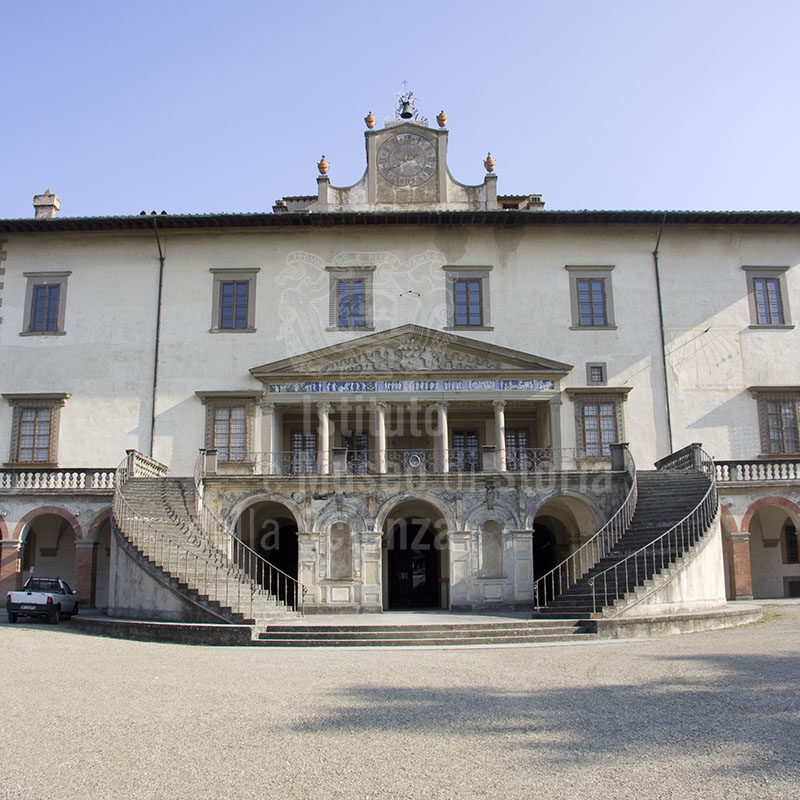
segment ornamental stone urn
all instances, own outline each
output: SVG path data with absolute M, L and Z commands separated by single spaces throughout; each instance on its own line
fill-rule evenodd
M 377 119 L 374 114 L 370 111 L 364 119 L 367 129 L 374 129 Z
M 489 152 L 486 159 L 484 161 L 484 166 L 488 173 L 492 173 L 496 165 L 496 161 L 492 156 L 490 152 Z
M 330 167 L 329 163 L 323 154 L 321 159 L 317 164 L 320 175 L 327 175 Z
M 437 115 L 436 120 L 440 128 L 444 128 L 446 126 L 448 118 L 447 114 L 443 110 Z

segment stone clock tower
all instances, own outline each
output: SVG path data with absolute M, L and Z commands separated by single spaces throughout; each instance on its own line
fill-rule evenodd
M 328 173 L 330 166 L 324 156 L 319 163 L 318 192 L 316 197 L 286 197 L 276 203 L 274 211 L 285 212 L 448 211 L 495 210 L 499 209 L 493 159 L 489 155 L 484 163 L 487 173 L 481 185 L 466 185 L 454 180 L 447 166 L 447 117 L 442 111 L 436 118 L 437 128 L 429 127 L 428 120 L 419 116 L 412 93 L 400 94 L 393 119 L 387 120 L 383 128 L 375 129 L 377 118 L 371 113 L 364 119 L 368 129 L 365 133 L 367 166 L 363 177 L 352 186 L 341 187 L 332 185 Z

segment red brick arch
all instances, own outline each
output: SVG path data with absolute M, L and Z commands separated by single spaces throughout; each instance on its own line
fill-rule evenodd
M 2 517 L 0 517 L 0 540 L 10 539 L 8 528 L 7 525 Z
M 722 519 L 724 519 L 730 534 L 738 533 L 739 531 L 738 527 L 736 523 L 735 519 L 728 509 L 721 507 L 720 512 Z
M 93 520 L 88 529 L 86 539 L 88 541 L 95 542 L 99 541 L 99 533 L 103 524 L 111 518 L 113 509 L 109 508 L 102 512 Z
M 766 506 L 779 506 L 783 507 L 794 514 L 796 519 L 800 520 L 800 507 L 794 503 L 782 497 L 767 497 L 758 500 L 751 504 L 744 516 L 742 520 L 741 530 L 744 532 L 749 532 L 749 526 L 752 519 L 758 510 Z
M 83 531 L 76 517 L 65 509 L 55 506 L 40 506 L 24 515 L 18 523 L 15 530 L 13 538 L 19 541 L 23 531 L 29 522 L 37 517 L 49 514 L 61 517 L 67 521 L 72 526 L 75 536 L 76 541 L 83 539 Z

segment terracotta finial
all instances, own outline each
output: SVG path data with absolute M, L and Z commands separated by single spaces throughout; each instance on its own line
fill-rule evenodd
M 448 118 L 447 114 L 443 110 L 437 115 L 436 120 L 440 128 L 444 128 L 446 126 Z
M 367 129 L 374 129 L 377 119 L 374 114 L 370 111 L 364 119 Z
M 320 175 L 327 175 L 330 167 L 329 163 L 323 154 L 321 159 L 317 165 Z
M 488 173 L 492 173 L 496 165 L 496 161 L 492 156 L 490 151 L 484 161 L 484 166 Z

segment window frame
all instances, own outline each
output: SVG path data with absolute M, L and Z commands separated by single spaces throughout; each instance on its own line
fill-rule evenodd
M 256 391 L 231 391 L 229 392 L 195 392 L 196 395 L 206 407 L 206 413 L 204 435 L 205 449 L 218 451 L 218 464 L 247 464 L 252 463 L 255 453 L 255 428 L 257 405 L 265 393 Z M 229 447 L 228 458 L 221 458 L 216 443 L 217 410 L 227 408 L 238 408 L 242 406 L 245 410 L 245 437 L 243 458 L 231 459 Z
M 441 268 L 445 272 L 446 284 L 446 323 L 445 330 L 477 330 L 490 331 L 494 330 L 491 322 L 490 277 L 492 266 L 454 266 L 446 265 Z M 479 281 L 481 319 L 479 324 L 461 324 L 457 322 L 456 287 L 459 281 L 468 281 L 475 280 Z
M 2 394 L 12 408 L 12 425 L 9 450 L 9 460 L 3 465 L 7 467 L 26 466 L 34 466 L 42 468 L 58 466 L 58 445 L 60 426 L 60 410 L 65 404 L 70 395 L 66 393 L 55 393 L 51 394 Z M 50 416 L 48 433 L 47 460 L 21 460 L 20 455 L 22 433 L 21 432 L 24 413 L 31 410 L 38 412 L 45 409 L 49 410 Z M 32 450 L 32 456 L 35 456 L 36 446 Z
M 329 266 L 325 268 L 329 275 L 329 320 L 328 331 L 346 331 L 361 332 L 374 330 L 373 303 L 373 277 L 376 266 Z M 341 326 L 340 307 L 340 282 L 363 280 L 364 308 L 364 325 L 359 325 L 350 324 Z
M 601 389 L 570 388 L 565 391 L 572 400 L 575 409 L 576 447 L 581 457 L 611 459 L 609 445 L 624 442 L 624 420 L 623 405 L 632 387 L 605 387 Z M 614 411 L 615 428 L 614 435 L 614 441 L 603 441 L 602 436 L 602 423 L 598 427 L 601 437 L 600 442 L 587 445 L 586 410 L 588 406 L 598 406 L 597 420 L 601 420 L 600 409 L 600 404 L 612 404 Z M 600 452 L 594 454 L 589 452 L 589 446 L 599 446 Z
M 616 330 L 613 296 L 613 288 L 611 274 L 614 269 L 614 265 L 565 265 L 569 275 L 571 315 L 572 319 L 571 330 Z M 604 324 L 582 324 L 579 281 L 602 281 L 604 312 Z
M 607 362 L 586 362 L 586 379 L 587 385 L 591 387 L 607 385 Z M 600 380 L 592 380 L 592 374 L 594 370 L 599 370 L 601 374 Z
M 213 276 L 211 333 L 256 333 L 255 315 L 256 277 L 261 268 L 209 268 Z M 223 287 L 224 283 L 247 283 L 247 298 L 246 325 L 242 327 L 222 327 L 222 310 Z
M 800 451 L 800 387 L 749 387 L 750 392 L 754 395 L 757 405 L 757 416 L 762 458 L 773 458 L 783 456 L 796 456 Z M 794 449 L 783 448 L 775 451 L 772 447 L 773 437 L 769 419 L 774 412 L 770 408 L 770 404 L 775 402 L 782 403 L 791 403 L 794 417 Z M 787 445 L 785 430 L 781 430 L 781 445 Z
M 746 265 L 741 268 L 746 273 L 749 314 L 750 312 L 750 323 L 749 327 L 761 329 L 788 329 L 793 328 L 788 300 L 789 296 L 786 279 L 786 274 L 789 270 L 789 266 L 756 266 Z M 776 280 L 779 289 L 781 310 L 783 322 L 760 321 L 758 307 L 756 285 L 756 280 Z
M 67 290 L 67 281 L 72 272 L 68 271 L 39 271 L 35 272 L 24 272 L 23 277 L 27 278 L 23 323 L 20 335 L 27 336 L 42 336 L 65 335 L 65 317 Z M 36 288 L 41 286 L 48 287 L 58 287 L 58 306 L 56 316 L 56 327 L 50 330 L 44 329 L 33 329 L 34 315 L 33 310 Z

